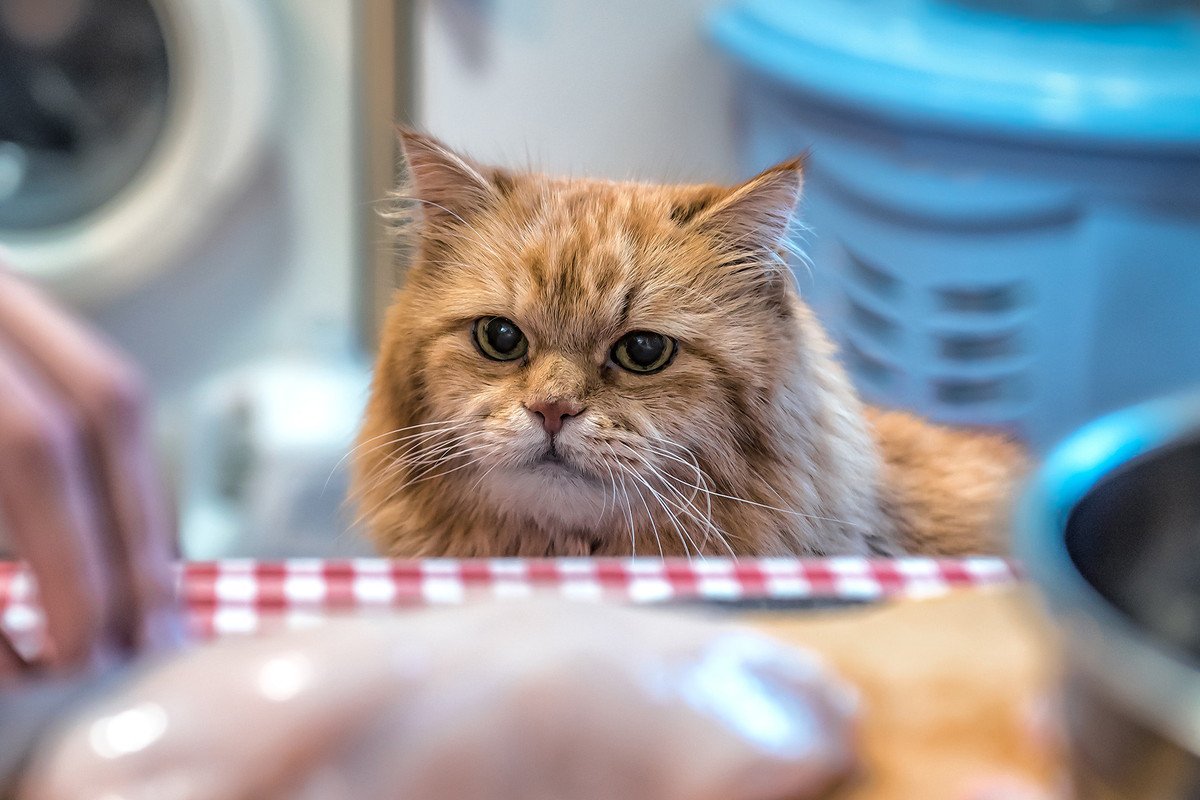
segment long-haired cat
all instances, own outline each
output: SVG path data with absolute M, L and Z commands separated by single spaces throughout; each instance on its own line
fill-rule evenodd
M 1004 502 L 1021 463 L 1019 449 L 998 437 L 950 431 L 902 414 L 869 410 L 860 403 L 820 326 L 798 296 L 782 250 L 802 184 L 802 161 L 787 161 L 736 187 L 672 186 L 554 178 L 482 166 L 422 134 L 401 132 L 410 183 L 395 199 L 398 228 L 412 245 L 413 262 L 386 318 L 368 410 L 356 452 L 354 494 L 371 535 L 383 553 L 394 556 L 709 555 L 798 555 L 980 552 L 999 548 Z

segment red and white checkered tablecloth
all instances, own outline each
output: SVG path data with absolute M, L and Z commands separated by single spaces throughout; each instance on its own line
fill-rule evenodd
M 355 560 L 317 560 L 188 562 L 179 567 L 179 585 L 193 633 L 200 638 L 254 632 L 271 626 L 300 626 L 329 615 L 465 602 L 480 597 L 514 598 L 545 591 L 576 600 L 645 603 L 673 601 L 864 599 L 937 594 L 956 588 L 1007 582 L 1019 578 L 1016 566 L 1002 558 L 981 557 L 960 559 L 906 558 L 882 561 L 861 558 L 704 560 L 615 559 L 475 560 L 426 559 L 417 561 Z M 34 651 L 41 636 L 42 621 L 33 580 L 23 565 L 0 561 L 0 624 L 25 653 Z

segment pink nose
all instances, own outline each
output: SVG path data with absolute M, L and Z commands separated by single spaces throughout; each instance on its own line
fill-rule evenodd
M 531 414 L 538 418 L 545 430 L 552 435 L 557 434 L 561 429 L 566 418 L 579 415 L 585 409 L 579 404 L 568 401 L 556 400 L 554 401 L 540 401 L 527 404 L 526 408 Z

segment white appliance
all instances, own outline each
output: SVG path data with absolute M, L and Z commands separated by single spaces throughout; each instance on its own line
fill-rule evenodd
M 377 0 L 0 0 L 0 244 L 16 267 L 33 275 L 92 320 L 145 367 L 162 405 L 161 428 L 181 513 L 183 547 L 190 557 L 365 553 L 342 508 L 346 454 L 366 395 L 369 363 L 362 346 L 375 325 L 379 289 L 393 280 L 372 207 L 394 176 L 391 120 L 406 112 L 408 3 Z

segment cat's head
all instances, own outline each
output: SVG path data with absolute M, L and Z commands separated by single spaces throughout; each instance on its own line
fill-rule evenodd
M 365 511 L 424 495 L 426 505 L 453 494 L 459 513 L 593 536 L 630 536 L 653 517 L 687 520 L 702 514 L 711 492 L 728 493 L 737 476 L 772 468 L 780 416 L 776 391 L 797 356 L 796 295 L 782 250 L 802 184 L 800 159 L 785 162 L 736 187 L 672 186 L 554 178 L 481 166 L 423 135 L 401 134 L 410 180 L 397 199 L 403 231 L 411 236 L 413 261 L 385 325 L 373 397 L 361 446 L 359 490 Z

